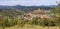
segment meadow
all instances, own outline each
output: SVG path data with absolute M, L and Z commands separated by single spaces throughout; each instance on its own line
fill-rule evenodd
M 18 27 L 18 25 L 10 27 L 6 27 L 3 29 L 60 29 L 58 26 L 50 27 L 45 26 L 45 27 L 40 26 L 36 25 L 27 25 L 27 24 L 23 27 Z M 1 27 L 0 29 L 2 29 Z

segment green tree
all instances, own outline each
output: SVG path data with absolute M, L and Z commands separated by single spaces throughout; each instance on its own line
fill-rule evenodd
M 57 5 L 54 10 L 53 10 L 55 14 L 58 18 L 58 22 L 57 23 L 59 27 L 60 25 L 60 0 L 58 3 L 58 7 Z

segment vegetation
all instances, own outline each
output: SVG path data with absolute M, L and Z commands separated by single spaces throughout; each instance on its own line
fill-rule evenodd
M 51 15 L 50 18 L 41 18 L 41 17 L 34 17 L 30 20 L 29 19 L 24 19 L 26 15 L 25 15 L 26 13 L 20 10 L 0 10 L 0 27 L 3 27 L 3 29 L 4 29 L 4 27 L 11 27 L 16 25 L 18 25 L 18 27 L 24 27 L 26 24 L 29 24 L 29 25 L 39 25 L 39 26 L 44 26 L 45 27 L 45 26 L 52 27 L 52 26 L 59 26 L 60 27 L 60 4 L 58 4 L 58 6 L 54 9 L 52 11 L 49 12 L 52 12 L 53 11 L 54 15 L 52 15 L 50 14 Z M 43 13 L 40 13 L 40 11 L 39 11 L 39 14 L 38 11 L 36 13 L 34 11 L 35 15 L 38 14 L 39 16 L 40 14 L 44 15 Z M 27 17 L 30 16 L 28 15 Z M 28 14 L 28 13 L 27 13 Z M 48 15 L 49 15 L 49 14 Z M 23 17 L 22 16 L 23 16 Z

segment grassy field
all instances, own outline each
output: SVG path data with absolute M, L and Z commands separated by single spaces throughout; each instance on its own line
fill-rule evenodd
M 58 26 L 50 27 L 45 27 L 34 25 L 26 25 L 23 27 L 18 27 L 18 25 L 10 27 L 6 27 L 3 29 L 59 29 L 59 27 Z M 0 29 L 2 29 L 1 27 Z

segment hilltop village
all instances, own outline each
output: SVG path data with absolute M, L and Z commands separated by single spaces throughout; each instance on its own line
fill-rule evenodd
M 36 17 L 38 17 L 42 19 L 47 18 L 51 18 L 51 16 L 47 13 L 51 12 L 49 10 L 37 9 L 39 10 L 35 10 L 26 14 L 24 14 L 20 16 L 18 14 L 18 18 L 24 18 L 26 20 L 31 20 Z

